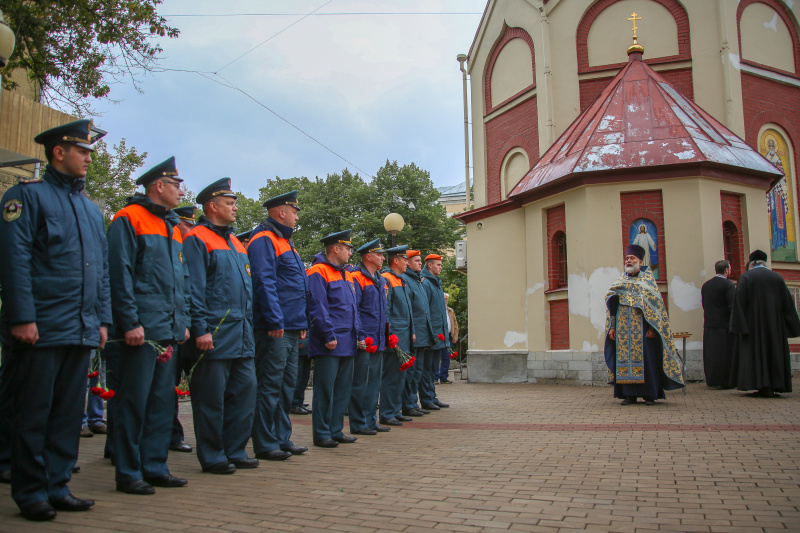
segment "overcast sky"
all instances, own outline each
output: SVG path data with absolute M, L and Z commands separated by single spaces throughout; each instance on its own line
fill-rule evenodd
M 125 137 L 127 144 L 149 154 L 144 170 L 174 154 L 181 175 L 195 194 L 217 178 L 232 177 L 234 188 L 254 197 L 268 177 L 323 176 L 348 168 L 368 179 L 389 159 L 403 164 L 412 162 L 429 171 L 436 186 L 454 185 L 464 181 L 462 76 L 455 56 L 468 51 L 485 6 L 485 0 L 271 0 L 220 2 L 200 0 L 165 0 L 158 11 L 182 32 L 178 39 L 163 39 L 161 68 L 217 72 L 217 75 L 167 71 L 147 75 L 140 81 L 141 95 L 128 83 L 112 85 L 111 98 L 120 102 L 96 102 L 98 126 L 109 131 L 106 140 L 112 145 Z M 317 140 L 323 147 L 260 105 L 253 98 Z M 285 28 L 281 33 L 234 62 L 230 62 Z M 378 13 L 471 13 L 467 14 L 366 14 Z M 253 97 L 224 86 L 228 82 Z M 284 16 L 258 16 L 266 13 L 295 14 Z M 248 16 L 177 16 L 241 14 Z M 322 15 L 326 13 L 363 13 L 348 15 Z M 301 18 L 315 9 L 317 14 Z

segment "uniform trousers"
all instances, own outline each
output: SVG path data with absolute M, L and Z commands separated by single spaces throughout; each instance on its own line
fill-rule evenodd
M 355 357 L 319 355 L 314 357 L 314 374 L 312 416 L 313 438 L 314 442 L 343 436 L 344 414 L 350 400 L 353 377 L 353 370 Z
M 157 352 L 150 344 L 139 346 L 123 345 L 119 362 L 118 375 L 118 389 L 115 395 L 117 403 L 114 419 L 113 441 L 117 482 L 130 482 L 144 478 L 158 477 L 169 473 L 167 460 L 175 408 L 175 387 L 174 383 L 176 356 L 163 363 L 157 362 Z M 165 348 L 175 342 L 160 342 Z
M 419 389 L 420 401 L 422 405 L 434 403 L 437 398 L 434 383 L 434 376 L 439 364 L 439 355 L 440 349 L 436 349 L 426 348 L 424 357 L 422 370 L 418 388 Z
M 257 385 L 256 380 L 254 358 L 203 359 L 196 365 L 190 385 L 192 409 L 198 456 L 201 466 L 208 467 L 223 462 L 241 461 L 247 458 L 245 447 L 250 437 L 253 421 Z
M 121 348 L 120 343 L 113 343 L 107 344 L 105 349 L 101 352 L 103 360 L 105 364 L 106 387 L 110 390 L 115 390 L 115 396 L 107 400 L 106 407 L 106 419 L 107 431 L 104 450 L 104 457 L 114 458 L 114 448 L 113 437 L 116 407 L 118 402 L 118 398 L 116 394 L 119 389 L 119 381 L 118 377 Z
M 369 353 L 364 350 L 359 349 L 355 356 L 350 404 L 348 408 L 350 429 L 351 433 L 366 429 L 373 429 L 377 427 L 377 409 L 378 397 L 380 392 L 383 352 Z
M 12 479 L 11 496 L 20 507 L 26 507 L 41 501 L 62 499 L 70 494 L 68 483 L 77 460 L 84 398 L 91 348 L 80 346 L 54 346 L 46 347 L 4 348 L 3 378 L 10 393 L 10 407 L 12 415 L 11 448 Z
M 405 371 L 406 375 L 402 400 L 402 409 L 411 409 L 419 407 L 419 403 L 418 393 L 423 375 L 423 368 L 425 364 L 425 359 L 428 353 L 425 347 L 414 347 L 411 353 L 415 358 L 415 364 Z
M 174 356 L 178 357 L 175 369 L 176 374 L 175 379 L 175 385 L 179 386 L 182 380 L 182 376 L 184 372 L 188 376 L 196 360 L 186 356 L 187 348 L 185 343 L 178 346 Z M 173 420 L 171 438 L 170 440 L 171 444 L 178 443 L 185 440 L 184 430 L 179 418 L 179 398 L 176 393 L 175 406 L 175 415 Z
M 299 331 L 284 331 L 283 337 L 270 337 L 265 329 L 254 329 L 256 350 L 255 362 L 257 385 L 257 392 L 252 430 L 253 447 L 256 454 L 295 446 L 291 440 L 292 427 L 289 413 L 291 408 L 296 382 L 299 341 Z
M 297 377 L 294 394 L 292 402 L 292 407 L 297 407 L 304 404 L 305 393 L 310 377 L 312 364 L 311 363 L 312 359 L 307 356 L 307 350 L 306 348 L 305 355 L 301 354 L 298 357 L 298 364 Z
M 451 359 L 449 350 L 446 348 L 442 348 L 440 351 L 440 361 L 438 369 L 434 375 L 434 381 L 439 380 L 447 380 L 449 376 L 449 370 Z
M 11 407 L 12 400 L 10 383 L 7 377 L 8 373 L 4 371 L 4 364 L 7 359 L 6 355 L 0 355 L 0 389 L 0 472 L 5 472 L 10 471 L 11 457 L 11 435 L 13 428 L 13 411 Z
M 400 370 L 400 361 L 394 349 L 387 349 L 383 353 L 383 365 L 379 407 L 380 420 L 386 420 L 394 418 L 402 414 L 402 398 L 406 377 L 407 371 Z

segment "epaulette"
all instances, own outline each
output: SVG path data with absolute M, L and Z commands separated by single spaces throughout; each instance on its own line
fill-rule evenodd
M 20 184 L 24 184 L 39 183 L 44 181 L 43 178 L 32 178 L 34 177 L 28 178 L 20 176 L 19 176 L 17 177 L 19 185 Z

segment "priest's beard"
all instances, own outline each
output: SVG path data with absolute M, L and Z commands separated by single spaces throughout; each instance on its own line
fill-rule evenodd
M 624 268 L 625 272 L 630 275 L 638 273 L 640 269 L 639 265 L 626 264 Z

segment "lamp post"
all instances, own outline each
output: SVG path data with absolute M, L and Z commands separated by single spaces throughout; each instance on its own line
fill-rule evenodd
M 396 247 L 396 235 L 402 230 L 405 225 L 405 221 L 401 215 L 397 213 L 390 213 L 385 217 L 384 222 L 384 226 L 387 231 L 391 234 L 392 240 L 392 247 Z
M 15 46 L 15 34 L 8 24 L 4 21 L 2 10 L 0 10 L 0 68 L 5 67 L 7 62 L 14 50 Z
M 464 127 L 465 149 L 465 179 L 466 183 L 465 196 L 465 210 L 470 210 L 470 182 L 469 159 L 469 133 L 468 110 L 467 75 L 464 65 L 468 58 L 466 54 L 458 54 L 457 57 L 463 77 L 463 93 L 464 115 Z

